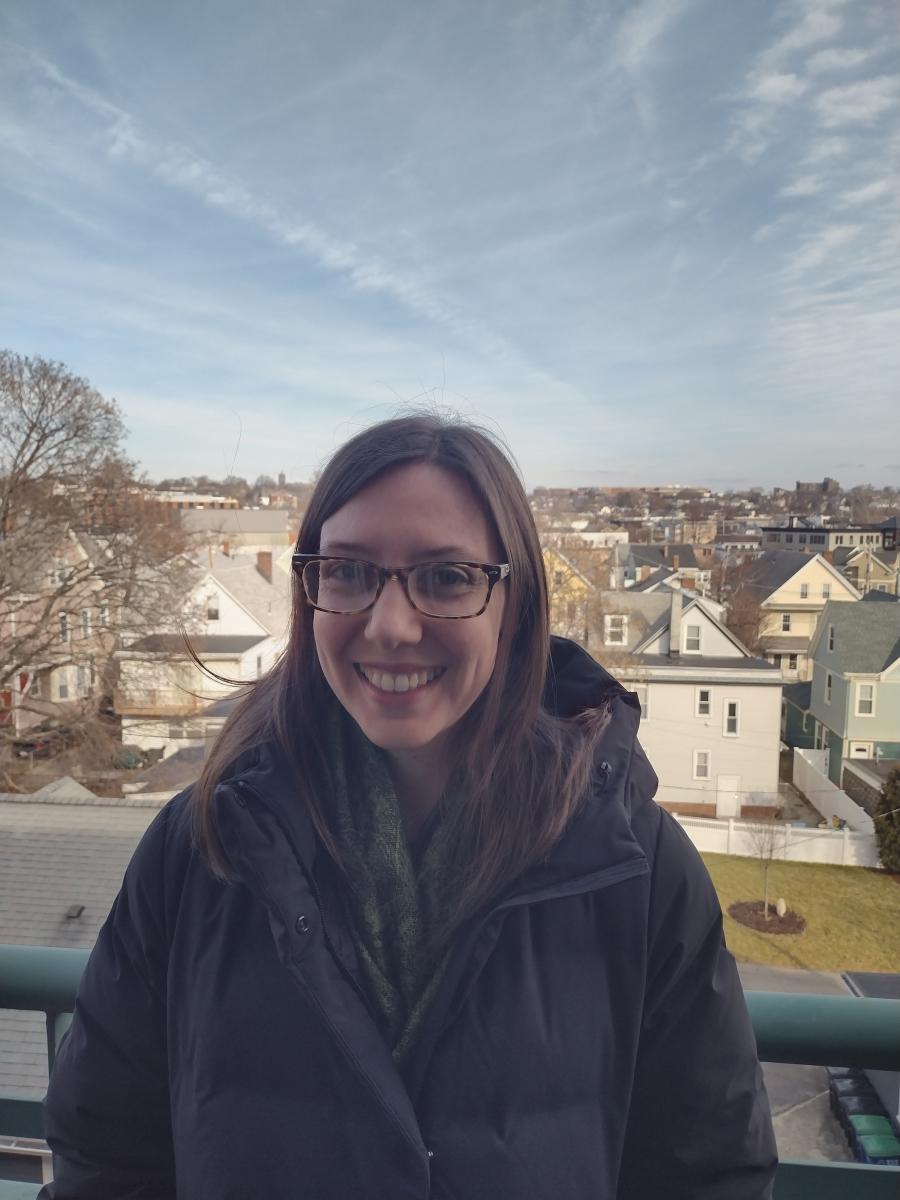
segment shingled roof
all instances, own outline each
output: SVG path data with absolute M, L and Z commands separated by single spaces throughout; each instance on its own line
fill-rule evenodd
M 835 655 L 842 673 L 877 674 L 886 670 L 900 658 L 900 604 L 848 604 L 829 601 L 821 616 L 817 638 L 817 650 L 828 627 L 833 625 L 835 632 Z
M 136 796 L 123 799 L 98 798 L 66 787 L 43 797 L 0 793 L 0 943 L 90 949 L 119 889 L 124 870 L 139 839 L 165 801 Z M 43 1013 L 0 1011 L 0 1094 L 23 1099 L 42 1095 L 47 1085 L 46 1031 Z

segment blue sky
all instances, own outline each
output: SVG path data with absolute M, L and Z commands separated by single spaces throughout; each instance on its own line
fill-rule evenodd
M 78 2 L 0 0 L 0 346 L 61 360 L 122 405 L 130 432 L 128 449 L 151 475 L 277 473 L 306 478 L 346 435 L 416 399 L 444 404 L 491 425 L 506 437 L 530 486 L 681 481 L 740 487 L 833 475 L 845 483 L 900 484 L 900 29 L 895 0 L 640 0 L 636 3 L 570 0 L 374 0 Z

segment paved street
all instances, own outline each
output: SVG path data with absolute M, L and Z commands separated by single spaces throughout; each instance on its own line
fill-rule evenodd
M 764 1063 L 763 1069 L 772 1110 L 779 1153 L 781 1158 L 820 1159 L 851 1161 L 852 1157 L 841 1129 L 829 1110 L 827 1076 L 824 1067 L 774 1063 Z M 738 969 L 745 990 L 838 995 L 848 995 L 849 991 L 839 974 L 775 968 L 740 962 Z

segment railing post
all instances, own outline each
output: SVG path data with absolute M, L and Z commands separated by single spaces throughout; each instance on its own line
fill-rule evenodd
M 726 847 L 726 854 L 731 854 L 732 839 L 734 828 L 734 818 L 730 817 L 727 824 Z

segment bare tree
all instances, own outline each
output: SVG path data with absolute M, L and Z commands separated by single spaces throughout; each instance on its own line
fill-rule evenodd
M 769 920 L 769 873 L 772 863 L 783 843 L 784 824 L 780 819 L 780 809 L 771 815 L 759 818 L 747 827 L 746 832 L 751 848 L 752 854 L 760 863 L 763 875 L 764 907 L 764 920 Z
M 0 352 L 0 701 L 0 737 L 8 738 L 40 716 L 63 715 L 86 726 L 113 690 L 114 649 L 150 630 L 176 626 L 188 566 L 182 555 L 187 546 L 177 515 L 145 499 L 145 486 L 120 448 L 125 433 L 118 406 L 67 370 L 61 363 Z
M 748 557 L 739 557 L 726 560 L 712 571 L 711 588 L 714 597 L 725 605 L 724 623 L 752 653 L 759 653 L 763 614 L 759 590 L 755 585 L 752 577 L 753 569 L 753 559 Z

